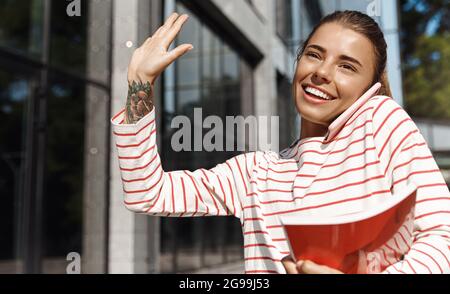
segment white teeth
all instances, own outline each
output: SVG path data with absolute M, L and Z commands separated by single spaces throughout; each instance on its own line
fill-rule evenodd
M 333 98 L 325 93 L 317 89 L 310 87 L 306 87 L 305 91 L 312 94 L 322 98 L 326 100 L 332 100 Z

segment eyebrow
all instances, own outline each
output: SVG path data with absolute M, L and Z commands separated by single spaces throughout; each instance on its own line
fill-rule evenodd
M 352 57 L 345 55 L 340 55 L 339 57 L 340 59 L 349 61 L 354 63 L 360 66 L 361 67 L 363 67 L 361 63 L 356 59 Z M 307 45 L 307 49 L 309 48 L 313 48 L 318 50 L 323 53 L 327 52 L 326 51 L 326 49 L 318 45 L 313 44 L 308 46 Z

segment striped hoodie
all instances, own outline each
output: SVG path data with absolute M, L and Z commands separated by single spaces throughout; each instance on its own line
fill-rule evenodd
M 260 151 L 239 155 L 211 169 L 187 170 L 167 172 L 163 170 L 156 142 L 155 109 L 137 123 L 130 125 L 124 124 L 124 109 L 111 119 L 116 144 L 124 191 L 124 204 L 130 211 L 154 216 L 173 217 L 233 216 L 240 218 L 244 239 L 245 273 L 286 273 L 281 261 L 283 257 L 290 254 L 288 242 L 278 216 L 328 216 L 359 211 L 378 204 L 413 181 L 418 187 L 414 227 L 396 236 L 383 252 L 383 258 L 389 265 L 383 273 L 450 273 L 450 192 L 425 140 L 408 114 L 391 97 L 375 95 L 380 86 L 378 82 L 331 124 L 325 136 L 300 139 L 281 152 Z M 406 256 L 396 256 L 394 246 L 399 247 L 407 242 L 406 237 L 414 241 Z

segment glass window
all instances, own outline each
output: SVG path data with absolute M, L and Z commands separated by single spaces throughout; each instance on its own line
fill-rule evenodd
M 85 75 L 86 65 L 86 41 L 88 10 L 87 0 L 81 0 L 80 5 L 82 10 L 80 16 L 70 17 L 66 14 L 67 1 L 51 1 L 52 6 L 51 21 L 52 19 L 51 31 L 50 64 L 59 68 L 63 68 L 67 71 L 77 74 Z
M 277 33 L 281 38 L 281 39 L 287 43 L 291 42 L 292 36 L 292 24 L 293 26 L 292 19 L 292 0 L 286 0 L 284 1 L 276 1 L 276 29 Z
M 81 253 L 82 203 L 83 188 L 84 156 L 85 89 L 83 83 L 73 83 L 58 79 L 52 79 L 50 85 L 50 92 L 48 98 L 48 113 L 45 186 L 43 231 L 44 251 L 43 269 L 45 273 L 64 273 L 67 265 L 66 257 L 69 252 L 76 252 Z
M 26 132 L 28 99 L 30 92 L 30 81 L 28 77 L 6 70 L 0 66 L 0 115 L 2 118 L 2 123 L 0 126 L 0 158 L 0 193 L 2 200 L 2 204 L 0 207 L 0 233 L 2 237 L 2 242 L 0 242 L 0 273 L 5 274 L 19 273 L 23 272 L 23 243 L 21 239 L 22 235 L 23 225 L 24 176 L 26 144 L 24 136 Z
M 0 6 L 0 113 L 2 120 L 0 131 L 0 191 L 3 203 L 0 214 L 2 242 L 0 242 L 0 273 L 65 273 L 67 264 L 66 255 L 71 252 L 82 253 L 82 200 L 84 184 L 84 172 L 87 88 L 101 88 L 98 92 L 104 93 L 104 97 L 108 97 L 107 86 L 94 83 L 86 78 L 87 46 L 86 42 L 88 1 L 81 0 L 82 13 L 80 17 L 68 17 L 66 13 L 67 2 L 38 0 L 22 1 L 3 0 Z M 43 23 L 50 23 L 48 44 L 43 44 Z M 50 61 L 42 62 L 42 48 L 48 48 Z M 44 14 L 45 4 L 51 4 L 50 14 Z M 38 61 L 30 63 L 30 58 Z
M 17 53 L 24 54 L 36 59 L 40 58 L 42 47 L 43 21 L 43 0 L 18 1 L 10 0 L 2 0 L 0 7 L 0 46 Z
M 284 114 L 279 116 L 279 126 L 280 130 L 284 130 L 280 134 L 280 151 L 290 146 L 294 140 L 296 140 L 299 136 L 299 117 L 292 95 L 292 84 L 287 78 L 282 75 L 278 73 L 277 76 L 277 106 L 280 114 Z
M 227 115 L 235 116 L 242 114 L 241 107 L 242 102 L 240 75 L 241 65 L 245 62 L 235 50 L 212 28 L 204 24 L 198 16 L 178 3 L 177 8 L 178 13 L 188 13 L 190 18 L 183 28 L 182 32 L 176 41 L 177 45 L 184 43 L 193 43 L 195 49 L 184 56 L 168 69 L 165 74 L 165 80 L 173 80 L 173 75 L 175 83 L 164 83 L 163 115 L 171 118 L 163 117 L 165 127 L 163 132 L 162 151 L 163 166 L 166 171 L 175 170 L 194 170 L 200 168 L 211 168 L 238 154 L 237 152 L 221 152 L 217 151 L 209 152 L 174 152 L 170 147 L 172 134 L 178 130 L 169 128 L 171 119 L 176 115 L 184 115 L 188 117 L 191 123 L 192 132 L 197 131 L 202 131 L 203 135 L 207 133 L 207 129 L 194 128 L 194 108 L 202 108 L 202 122 L 208 116 L 215 115 L 221 117 L 224 122 Z M 212 217 L 208 218 L 163 218 L 161 229 L 161 272 L 189 272 L 199 268 L 242 259 L 242 232 L 239 220 L 233 217 Z

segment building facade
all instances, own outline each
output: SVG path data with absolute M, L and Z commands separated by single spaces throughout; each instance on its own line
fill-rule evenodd
M 242 231 L 238 220 L 230 217 L 177 219 L 148 217 L 131 213 L 123 206 L 122 185 L 114 143 L 111 134 L 109 118 L 124 107 L 127 91 L 127 67 L 133 51 L 162 24 L 163 20 L 174 11 L 188 13 L 190 17 L 175 43 L 192 43 L 195 49 L 169 67 L 156 82 L 155 91 L 158 130 L 158 145 L 165 170 L 210 168 L 239 153 L 235 152 L 175 152 L 170 146 L 174 130 L 170 125 L 175 116 L 183 115 L 193 119 L 196 109 L 201 109 L 203 117 L 214 115 L 223 119 L 227 116 L 279 116 L 279 149 L 286 147 L 299 135 L 300 119 L 292 102 L 291 87 L 297 50 L 321 17 L 335 10 L 354 9 L 371 13 L 384 29 L 389 46 L 389 77 L 395 98 L 401 104 L 402 97 L 396 1 L 282 0 L 142 0 L 60 1 L 42 0 L 20 1 L 5 0 L 0 9 L 0 111 L 3 121 L 0 131 L 0 194 L 2 198 L 0 273 L 66 273 L 79 256 L 81 273 L 243 273 Z M 448 155 L 449 145 L 438 151 Z M 192 131 L 201 131 L 201 126 L 193 124 Z

